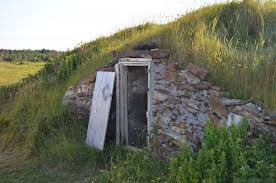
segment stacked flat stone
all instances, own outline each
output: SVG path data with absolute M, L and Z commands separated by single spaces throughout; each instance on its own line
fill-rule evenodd
M 271 134 L 273 138 L 274 147 L 276 143 L 276 112 L 267 112 L 261 104 L 251 101 L 244 101 L 237 99 L 231 99 L 224 97 L 224 89 L 205 80 L 208 74 L 207 69 L 194 64 L 190 64 L 186 67 L 182 68 L 175 62 L 169 59 L 170 54 L 169 50 L 154 49 L 152 50 L 130 50 L 118 53 L 113 53 L 114 59 L 113 64 L 107 66 L 104 69 L 112 70 L 113 65 L 117 62 L 119 58 L 129 57 L 134 58 L 153 58 L 152 74 L 153 80 L 152 108 L 153 116 L 151 140 L 151 146 L 161 157 L 170 157 L 178 152 L 183 144 L 189 144 L 194 151 L 199 149 L 204 139 L 204 128 L 207 121 L 211 121 L 220 127 L 225 124 L 229 126 L 233 124 L 239 125 L 244 117 L 247 116 L 251 128 L 248 136 L 247 143 L 253 143 L 261 134 Z M 90 75 L 82 81 L 76 86 L 69 88 L 64 97 L 64 104 L 69 105 L 75 114 L 81 119 L 88 121 L 93 88 L 95 79 L 94 75 Z M 114 108 L 110 111 L 116 111 Z

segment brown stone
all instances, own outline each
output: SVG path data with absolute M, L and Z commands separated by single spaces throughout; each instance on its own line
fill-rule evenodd
M 170 93 L 170 91 L 165 89 L 154 89 L 157 91 L 164 94 L 169 95 Z
M 179 134 L 184 134 L 184 129 L 177 126 L 171 126 L 172 130 Z
M 180 148 L 183 144 L 182 144 L 179 142 L 175 140 L 172 140 L 171 142 L 172 146 L 176 146 Z
M 209 97 L 209 105 L 211 108 L 212 112 L 214 112 L 218 115 L 222 117 L 223 117 L 227 118 L 229 113 L 226 109 L 221 100 L 219 100 L 221 99 L 213 95 Z
M 187 83 L 187 79 L 185 75 L 181 74 L 179 74 L 178 79 L 178 81 L 182 83 L 182 84 L 185 83 L 186 84 Z
M 197 91 L 196 90 L 192 85 L 187 85 L 189 84 L 185 85 L 187 84 L 183 85 L 182 85 L 180 89 L 182 89 L 183 91 L 183 89 L 193 92 Z
M 265 123 L 272 126 L 276 126 L 276 121 L 266 121 L 263 123 Z
M 165 75 L 165 79 L 168 81 L 177 81 L 178 77 L 178 73 L 173 71 L 167 71 Z
M 167 98 L 167 102 L 170 104 L 181 104 L 182 102 L 179 98 L 170 96 Z
M 218 126 L 219 127 L 223 127 L 223 126 L 220 121 L 220 117 L 219 119 L 218 116 L 217 116 L 212 113 L 208 112 L 208 116 L 211 121 L 212 122 Z
M 185 129 L 187 128 L 187 125 L 183 122 L 175 122 L 174 121 L 173 126 L 176 126 L 180 128 Z
M 206 90 L 210 88 L 211 84 L 207 82 L 201 82 L 197 84 L 192 84 L 192 86 L 200 90 Z
M 200 110 L 198 106 L 197 104 L 196 106 L 196 104 L 192 102 L 188 102 L 187 105 L 188 106 L 192 108 L 197 110 L 198 112 Z M 194 100 L 194 102 L 195 102 L 195 101 Z
M 225 93 L 214 90 L 210 89 L 209 91 L 210 95 L 213 95 L 219 97 L 223 96 L 223 94 Z
M 175 63 L 169 63 L 167 66 L 167 70 L 176 72 L 176 71 L 180 69 L 179 65 Z
M 198 66 L 194 64 L 191 64 L 191 63 L 185 68 L 187 69 L 194 75 L 198 77 L 203 80 L 204 79 L 205 79 L 208 73 L 208 71 L 206 69 L 202 68 L 201 68 Z
M 150 54 L 150 55 L 153 59 L 168 58 L 170 57 L 170 50 L 168 49 L 153 49 L 155 50 L 151 50 L 149 54 Z
M 192 113 L 195 114 L 199 111 L 191 107 L 186 107 L 187 110 Z
M 201 142 L 199 138 L 198 138 L 192 133 L 188 131 L 187 130 L 186 135 L 187 139 L 198 147 L 200 147 L 201 146 Z
M 213 90 L 217 91 L 218 92 L 222 91 L 222 88 L 218 86 L 214 85 L 213 84 L 210 88 Z

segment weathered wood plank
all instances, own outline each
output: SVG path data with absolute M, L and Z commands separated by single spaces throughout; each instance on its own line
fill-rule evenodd
M 128 98 L 127 93 L 128 93 L 127 86 L 127 68 L 128 67 L 124 66 L 123 65 L 121 74 L 122 76 L 122 93 L 121 97 L 123 102 L 122 101 L 123 111 L 122 109 L 123 114 L 122 119 L 123 117 L 123 127 L 124 133 L 126 144 L 128 144 L 128 113 L 127 96 Z
M 128 143 L 128 129 L 127 112 L 127 67 L 122 64 L 119 64 L 120 80 L 119 86 L 120 104 L 120 130 L 121 132 L 122 142 Z
M 115 72 L 97 72 L 96 81 L 94 89 L 93 97 L 91 106 L 91 110 L 88 128 L 87 133 L 86 143 L 89 145 L 101 150 L 103 149 L 104 145 L 107 127 L 111 103 L 115 77 Z
M 117 64 L 115 65 L 116 81 L 116 144 L 120 144 L 120 89 L 119 91 L 120 78 L 119 65 Z

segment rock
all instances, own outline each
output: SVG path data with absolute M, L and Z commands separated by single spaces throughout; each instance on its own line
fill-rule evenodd
M 205 124 L 206 120 L 207 122 L 209 118 L 208 117 L 208 113 L 204 113 L 200 112 L 197 119 L 200 123 Z
M 181 104 L 182 102 L 179 98 L 175 97 L 169 96 L 167 100 L 168 103 L 171 104 Z
M 210 88 L 210 89 L 215 91 L 220 92 L 222 91 L 222 88 L 218 86 L 214 85 L 213 84 Z
M 208 112 L 208 116 L 211 121 L 212 122 L 218 126 L 219 127 L 223 127 L 222 123 L 221 122 L 221 118 L 220 118 L 216 115 L 210 112 Z
M 276 121 L 265 121 L 264 123 L 272 126 L 276 126 Z
M 157 91 L 161 93 L 166 95 L 170 95 L 171 91 L 170 93 L 170 90 L 162 88 L 163 89 L 155 89 L 155 91 Z
M 211 107 L 212 112 L 214 112 L 220 116 L 223 117 L 227 118 L 228 116 L 228 112 L 227 110 L 220 99 L 221 98 L 219 98 L 215 96 L 210 96 L 208 102 L 209 102 L 209 106 Z
M 161 116 L 161 114 L 157 114 L 158 118 L 158 122 L 161 126 L 162 124 L 162 127 L 166 127 L 170 124 L 171 120 L 171 116 L 172 116 L 171 112 L 167 112 L 163 113 Z
M 194 75 L 198 77 L 203 80 L 205 79 L 208 73 L 208 71 L 206 69 L 202 68 L 201 68 L 198 66 L 194 64 L 191 64 L 191 63 L 185 68 Z
M 200 81 L 200 79 L 189 72 L 187 71 L 185 71 L 184 74 L 189 84 L 198 84 Z
M 183 89 L 187 90 L 191 92 L 195 92 L 196 90 L 193 86 L 189 85 L 183 85 L 179 88 L 182 89 L 183 91 Z
M 269 116 L 270 120 L 275 121 L 276 121 L 276 111 L 271 111 L 270 113 L 269 111 Z
M 209 95 L 213 96 L 211 95 L 219 97 L 223 96 L 223 94 L 225 93 L 214 90 L 210 89 L 209 91 Z
M 178 77 L 178 73 L 174 71 L 167 70 L 165 75 L 165 79 L 168 81 L 177 81 Z
M 69 87 L 69 88 L 66 92 L 63 99 L 63 105 L 68 106 L 70 106 L 74 104 L 75 99 L 74 90 L 73 92 L 73 87 Z
M 187 142 L 186 137 L 185 135 L 178 134 L 178 133 L 170 129 L 166 129 L 165 128 L 164 133 L 169 136 L 175 140 L 176 140 L 181 143 L 186 143 Z
M 180 69 L 179 65 L 175 63 L 169 63 L 167 66 L 167 70 L 174 72 L 175 72 Z
M 171 129 L 177 133 L 183 135 L 185 131 L 186 130 L 177 126 L 171 126 Z
M 153 101 L 162 102 L 163 102 L 167 99 L 167 95 L 164 94 L 160 92 L 156 91 L 154 91 L 153 94 Z
M 150 56 L 154 59 L 167 58 L 171 57 L 170 56 L 170 50 L 168 49 L 156 49 L 152 50 L 149 52 Z
M 201 145 L 201 140 L 198 138 L 192 133 L 188 131 L 187 130 L 186 135 L 187 139 L 191 142 L 197 146 L 198 149 Z
M 224 106 L 225 105 L 226 106 L 237 105 L 241 104 L 242 101 L 238 99 L 234 99 L 222 98 L 221 100 Z
M 212 85 L 210 83 L 206 82 L 201 82 L 199 83 L 194 85 L 194 87 L 200 90 L 205 90 L 210 89 L 208 88 Z
M 178 122 L 173 122 L 172 125 L 182 129 L 186 129 L 187 127 L 186 123 L 182 121 L 176 121 Z
M 197 114 L 198 110 L 195 109 L 191 107 L 187 107 L 186 109 L 191 113 L 193 114 Z
M 187 114 L 186 122 L 189 124 L 193 124 L 197 123 L 197 121 L 194 115 L 190 113 Z
M 262 112 L 262 109 L 258 106 L 250 102 L 251 103 L 244 104 L 246 105 L 241 105 L 242 108 L 248 112 L 256 116 L 261 117 L 260 113 Z
M 228 117 L 227 124 L 227 126 L 230 126 L 234 124 L 236 125 L 240 125 L 243 120 L 243 117 L 234 113 L 230 113 Z
M 200 110 L 198 106 L 191 102 L 188 102 L 186 105 L 198 111 Z

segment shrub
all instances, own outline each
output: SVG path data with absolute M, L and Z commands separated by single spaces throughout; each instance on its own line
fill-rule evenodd
M 190 149 L 186 148 L 175 158 L 172 160 L 170 165 L 169 182 L 248 182 L 273 182 L 275 175 L 273 172 L 273 155 L 274 157 L 271 145 L 271 138 L 267 137 L 259 139 L 257 145 L 253 146 L 247 146 L 243 143 L 243 139 L 245 138 L 248 127 L 244 121 L 242 127 L 233 126 L 229 129 L 225 127 L 221 128 L 216 127 L 213 123 L 208 123 L 205 132 L 204 142 L 202 148 L 198 153 L 194 154 L 191 153 Z

